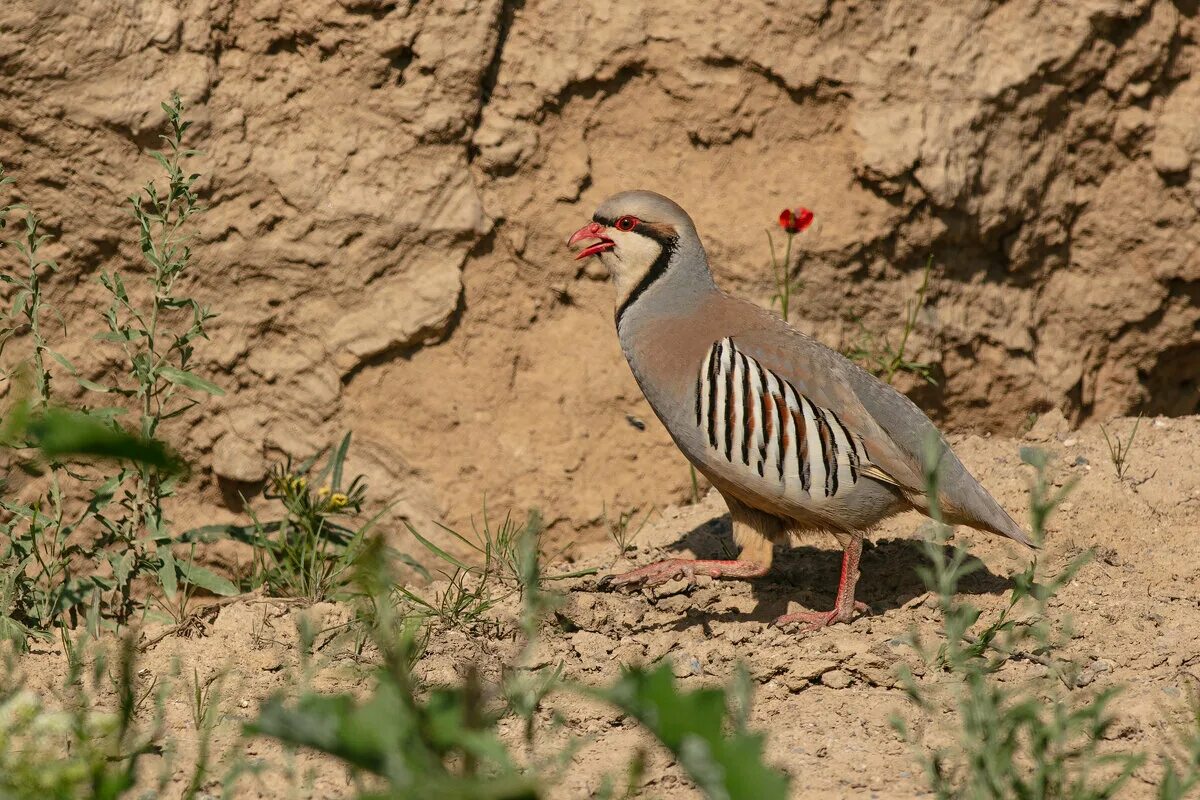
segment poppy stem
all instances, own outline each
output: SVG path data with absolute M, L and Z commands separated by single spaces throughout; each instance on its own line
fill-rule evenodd
M 790 269 L 792 246 L 795 234 L 789 231 L 787 235 L 787 244 L 783 263 L 782 274 L 782 282 L 780 290 L 782 315 L 785 322 L 789 322 L 789 306 L 791 282 Z
M 781 307 L 786 321 L 786 300 L 784 296 L 780 276 L 777 257 L 771 232 L 768 228 L 766 232 L 770 249 L 773 278 L 776 289 L 776 296 L 781 302 Z

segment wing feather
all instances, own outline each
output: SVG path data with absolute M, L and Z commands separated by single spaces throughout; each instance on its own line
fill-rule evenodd
M 922 462 L 930 442 L 940 463 L 940 501 L 950 521 L 998 533 L 1032 546 L 1032 542 L 1011 517 L 971 475 L 927 416 L 909 399 L 836 352 L 755 306 L 756 314 L 745 314 L 756 322 L 730 336 L 737 347 L 794 386 L 798 392 L 819 406 L 833 410 L 848 430 L 862 442 L 865 456 L 858 468 L 862 475 L 895 487 L 919 510 L 928 511 Z

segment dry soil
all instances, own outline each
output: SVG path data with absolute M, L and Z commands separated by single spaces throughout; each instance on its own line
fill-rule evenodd
M 896 684 L 899 666 L 921 667 L 906 638 L 913 629 L 933 635 L 938 615 L 916 572 L 922 521 L 915 514 L 896 518 L 878 529 L 863 557 L 859 597 L 872 607 L 868 616 L 809 635 L 770 626 L 772 618 L 790 609 L 830 607 L 840 561 L 832 541 L 804 541 L 779 552 L 774 572 L 757 582 L 731 581 L 626 594 L 597 591 L 592 576 L 565 581 L 558 621 L 545 624 L 529 667 L 563 665 L 566 677 L 594 685 L 613 679 L 622 664 L 669 661 L 684 687 L 724 683 L 744 663 L 756 686 L 751 725 L 767 733 L 767 759 L 792 777 L 793 797 L 922 797 L 924 778 L 889 723 L 899 714 L 928 742 L 945 742 L 954 722 L 948 708 L 930 718 L 917 712 Z M 1053 604 L 1052 613 L 1075 630 L 1063 654 L 1081 668 L 1072 699 L 1081 701 L 1105 687 L 1122 686 L 1105 749 L 1149 754 L 1122 797 L 1150 797 L 1161 770 L 1159 756 L 1170 748 L 1200 677 L 1200 567 L 1194 555 L 1200 528 L 1200 476 L 1195 469 L 1200 417 L 1143 419 L 1124 481 L 1117 479 L 1098 428 L 1074 432 L 1048 418 L 1022 439 L 970 436 L 953 442 L 965 462 L 1019 519 L 1026 510 L 1031 469 L 1019 461 L 1019 447 L 1038 446 L 1048 450 L 1057 486 L 1078 478 L 1078 485 L 1051 520 L 1041 567 L 1051 575 L 1086 548 L 1096 554 Z M 306 753 L 289 762 L 272 742 L 238 740 L 238 729 L 270 692 L 295 693 L 306 679 L 316 690 L 366 692 L 368 664 L 353 659 L 336 633 L 353 612 L 345 606 L 249 598 L 213 610 L 188 638 L 169 636 L 147 647 L 137 679 L 146 688 L 179 667 L 206 680 L 223 673 L 213 775 L 205 791 L 218 792 L 224 771 L 236 755 L 270 760 L 276 767 L 238 782 L 237 797 L 341 797 L 352 791 L 343 769 Z M 584 743 L 551 795 L 560 798 L 588 798 L 606 774 L 620 770 L 640 747 L 650 748 L 642 797 L 697 798 L 681 769 L 632 722 L 597 704 L 564 693 L 553 697 L 540 719 L 539 752 L 550 752 L 575 736 Z M 612 542 L 580 545 L 549 573 L 596 567 L 602 572 L 622 570 L 666 556 L 720 556 L 733 548 L 720 498 L 712 494 L 697 505 L 664 509 L 636 537 L 633 548 L 619 557 Z M 514 638 L 515 601 L 499 605 L 490 624 L 466 631 L 435 627 L 417 673 L 430 684 L 455 681 L 472 665 L 489 681 L 516 658 L 521 647 Z M 1024 567 L 1031 554 L 1006 541 L 961 529 L 981 567 L 961 585 L 961 598 L 980 605 L 986 619 L 1004 604 L 1013 573 Z M 185 692 L 175 692 L 167 706 L 169 735 L 178 745 L 174 787 L 187 780 L 196 742 Z M 60 649 L 41 647 L 22 661 L 33 686 L 49 693 L 61 682 L 65 660 Z M 297 620 L 306 614 L 320 629 L 315 655 L 307 667 L 297 652 Z M 1014 686 L 1036 674 L 1038 664 L 1010 660 L 998 677 Z M 1128 438 L 1134 419 L 1115 422 L 1109 432 Z M 520 753 L 517 725 L 505 722 L 502 729 Z M 561 730 L 552 728 L 551 713 L 564 720 Z

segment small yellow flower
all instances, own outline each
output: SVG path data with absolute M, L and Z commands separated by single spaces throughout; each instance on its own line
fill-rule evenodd
M 347 505 L 349 499 L 346 494 L 338 492 L 340 493 L 334 493 L 330 498 L 329 503 L 331 508 L 336 509 L 341 508 Z
M 307 485 L 307 480 L 303 477 L 297 477 L 292 480 L 291 484 L 293 491 L 299 492 L 304 491 Z
M 329 496 L 331 492 L 331 487 L 328 485 L 324 485 L 318 489 L 317 496 L 323 499 Z

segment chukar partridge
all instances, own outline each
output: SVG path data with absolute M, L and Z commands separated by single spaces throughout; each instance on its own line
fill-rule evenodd
M 616 193 L 598 206 L 592 221 L 571 235 L 567 246 L 588 243 L 576 258 L 599 257 L 612 276 L 616 290 L 616 326 L 622 349 L 646 398 L 683 454 L 720 492 L 730 509 L 734 539 L 741 549 L 737 561 L 668 559 L 601 581 L 610 587 L 658 584 L 681 577 L 750 578 L 765 575 L 772 564 L 772 545 L 792 531 L 826 530 L 843 548 L 842 570 L 833 611 L 786 614 L 776 623 L 804 622 L 811 628 L 847 621 L 866 606 L 854 600 L 863 535 L 884 518 L 911 508 L 928 514 L 922 458 L 932 445 L 940 461 L 940 509 L 946 521 L 1000 534 L 1032 547 L 1030 539 L 962 464 L 924 413 L 909 399 L 843 357 L 753 303 L 730 296 L 715 285 L 700 238 L 689 215 L 670 199 L 645 190 Z

